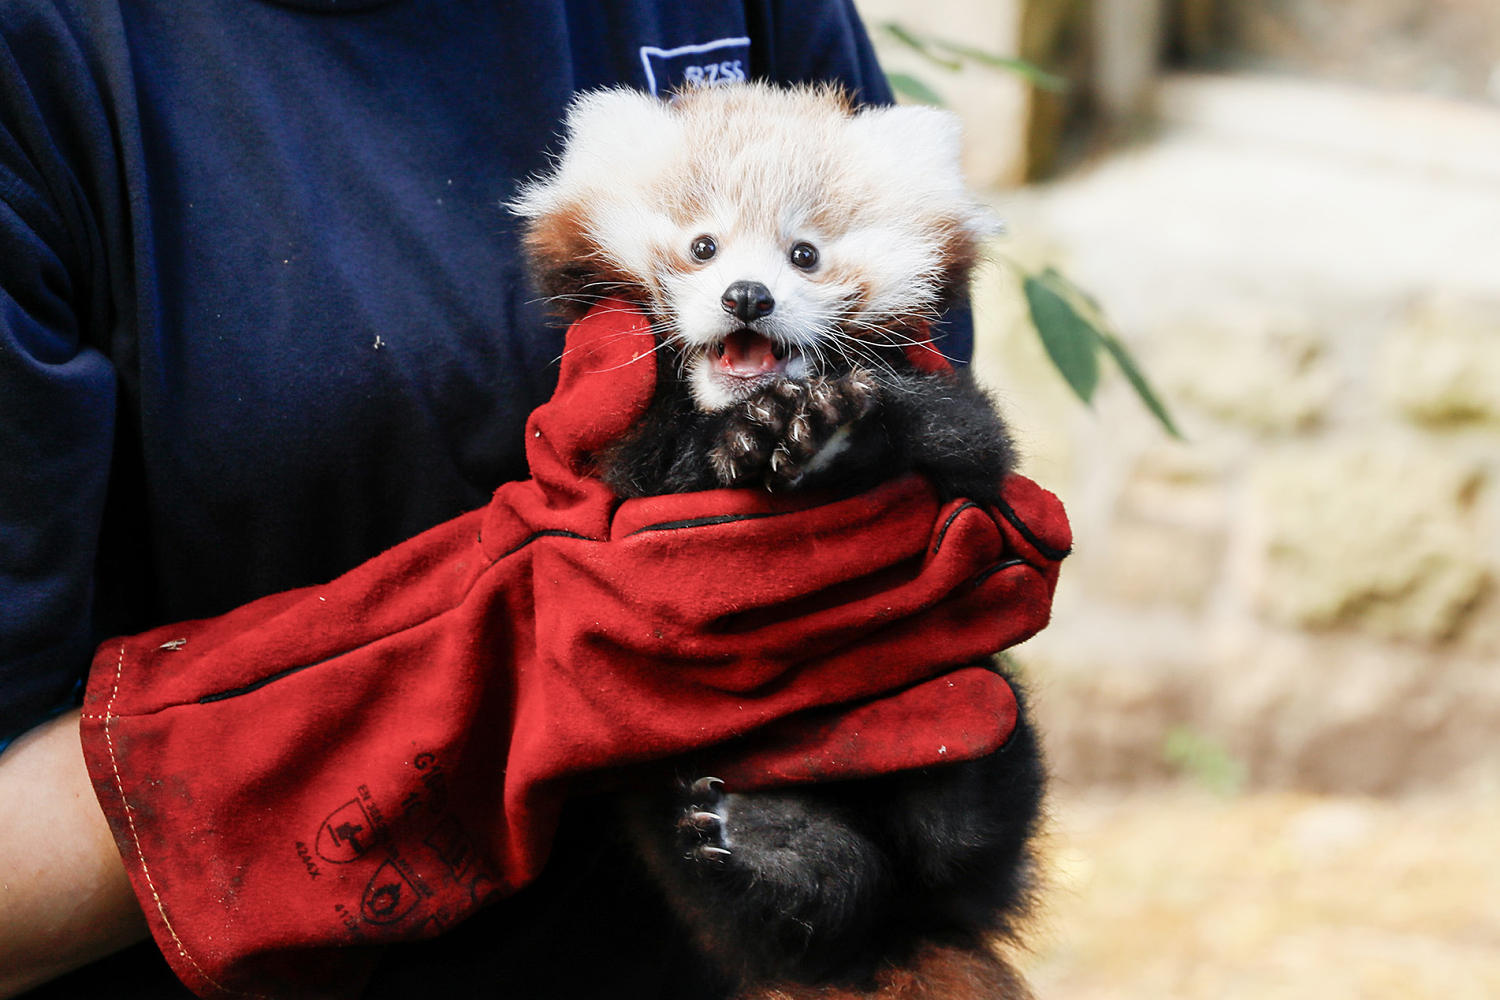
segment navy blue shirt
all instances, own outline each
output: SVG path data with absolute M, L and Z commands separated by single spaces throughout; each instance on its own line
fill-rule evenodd
M 499 482 L 524 476 L 523 419 L 553 388 L 561 338 L 525 281 L 513 221 L 501 207 L 521 178 L 543 166 L 570 94 L 617 82 L 662 91 L 686 81 L 842 79 L 869 102 L 891 97 L 848 0 L 657 3 L 600 0 L 512 3 L 448 0 L 0 0 L 0 741 L 66 702 L 99 639 L 176 620 L 216 614 L 267 593 L 326 580 L 434 524 L 483 503 Z

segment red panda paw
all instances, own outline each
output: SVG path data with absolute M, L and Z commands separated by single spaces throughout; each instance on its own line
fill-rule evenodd
M 723 782 L 715 777 L 703 777 L 692 783 L 686 790 L 685 802 L 676 827 L 677 839 L 685 860 L 723 864 L 731 855 L 726 842 Z
M 858 370 L 841 376 L 779 380 L 732 407 L 710 456 L 722 486 L 759 486 L 773 492 L 784 492 L 806 487 L 810 478 L 820 478 L 836 469 L 856 427 L 880 410 L 877 384 L 869 374 Z

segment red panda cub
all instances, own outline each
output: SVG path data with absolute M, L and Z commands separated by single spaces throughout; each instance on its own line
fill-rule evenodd
M 651 319 L 657 339 L 657 394 L 638 430 L 599 458 L 601 476 L 623 497 L 734 486 L 781 491 L 854 491 L 914 469 L 927 475 L 944 494 L 991 504 L 1014 458 L 1009 435 L 988 399 L 967 374 L 915 364 L 944 308 L 962 297 L 982 244 L 997 224 L 962 181 L 956 116 L 926 107 L 857 108 L 837 89 L 745 85 L 693 89 L 667 103 L 625 88 L 583 93 L 568 111 L 564 149 L 549 172 L 523 185 L 510 207 L 525 220 L 524 240 L 536 282 L 563 314 L 574 317 L 605 296 L 633 300 Z M 1012 740 L 990 757 L 918 772 L 776 792 L 740 793 L 709 776 L 663 777 L 661 790 L 632 797 L 622 805 L 624 838 L 647 893 L 616 895 L 610 906 L 660 905 L 702 961 L 681 959 L 672 996 L 880 997 L 949 1000 L 1025 996 L 1023 985 L 989 947 L 996 934 L 1014 933 L 1032 886 L 1030 843 L 1044 785 L 1039 752 L 1023 712 Z M 633 995 L 616 980 L 602 995 Z

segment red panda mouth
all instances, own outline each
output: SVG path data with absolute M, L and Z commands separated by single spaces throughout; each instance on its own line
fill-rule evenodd
M 757 379 L 786 372 L 788 363 L 796 354 L 796 348 L 765 336 L 747 327 L 732 332 L 722 340 L 709 346 L 707 350 L 715 374 L 740 378 Z

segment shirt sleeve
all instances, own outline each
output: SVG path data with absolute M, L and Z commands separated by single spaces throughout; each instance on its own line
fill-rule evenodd
M 859 104 L 894 104 L 894 95 L 876 57 L 867 32 L 850 0 L 811 2 L 807 0 L 753 0 L 747 4 L 747 20 L 758 43 L 752 48 L 752 75 L 785 84 L 839 80 L 849 88 Z M 935 345 L 953 362 L 966 365 L 972 358 L 974 338 L 972 312 L 967 298 L 952 305 L 934 328 Z
M 44 4 L 18 15 L 22 5 L 7 5 L 0 19 L 0 746 L 68 703 L 92 653 L 91 611 L 94 567 L 114 433 L 116 380 L 113 367 L 100 350 L 86 345 L 85 331 L 95 311 L 89 265 L 93 228 L 82 211 L 84 181 L 70 156 L 87 137 L 60 127 L 56 111 L 90 89 L 85 85 L 32 86 L 68 62 L 68 33 L 50 30 Z

